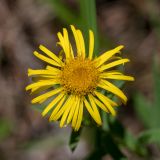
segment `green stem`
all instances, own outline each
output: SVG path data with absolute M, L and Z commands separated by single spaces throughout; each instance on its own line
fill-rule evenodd
M 94 33 L 95 39 L 95 43 L 94 56 L 98 56 L 99 39 L 98 37 L 97 24 L 96 9 L 96 5 L 95 0 L 79 0 L 80 7 L 81 21 L 84 24 L 81 24 L 82 27 L 84 31 L 85 35 L 86 42 L 88 42 L 88 30 L 91 29 Z

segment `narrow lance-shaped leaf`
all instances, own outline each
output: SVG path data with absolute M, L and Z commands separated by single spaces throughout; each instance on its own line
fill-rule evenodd
M 140 94 L 136 94 L 134 99 L 135 105 L 135 110 L 140 120 L 142 120 L 142 121 L 146 127 L 152 127 L 153 125 L 152 118 L 148 118 L 151 117 L 152 111 L 152 109 L 149 103 L 145 98 L 145 97 Z
M 154 116 L 152 117 L 154 121 L 154 127 L 156 128 L 160 128 L 159 122 L 160 108 L 160 72 L 158 62 L 157 63 L 156 59 L 157 61 L 156 56 L 153 63 L 153 73 L 154 85 L 154 89 L 155 99 L 153 107 L 154 107 L 152 111 L 152 112 Z
M 83 129 L 79 129 L 76 133 L 73 129 L 70 137 L 69 146 L 72 151 L 73 152 L 76 148 L 80 139 L 81 131 Z
M 159 128 L 157 129 L 151 129 L 143 132 L 139 135 L 138 139 L 141 143 L 146 144 L 157 143 L 160 147 L 160 129 Z

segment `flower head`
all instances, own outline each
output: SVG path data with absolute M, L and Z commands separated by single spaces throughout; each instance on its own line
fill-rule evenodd
M 58 32 L 58 38 L 59 40 L 58 45 L 60 45 L 65 56 L 61 58 L 57 57 L 57 55 L 52 52 L 45 47 L 40 44 L 39 49 L 45 54 L 42 54 L 36 51 L 33 53 L 36 57 L 44 61 L 48 64 L 45 69 L 36 70 L 28 69 L 28 75 L 33 77 L 34 82 L 26 87 L 26 90 L 31 90 L 31 93 L 40 93 L 43 91 L 47 90 L 47 92 L 40 95 L 35 98 L 30 102 L 34 103 L 41 103 L 45 102 L 49 97 L 51 99 L 50 103 L 46 106 L 42 113 L 43 117 L 48 114 L 50 115 L 49 120 L 54 121 L 60 120 L 60 127 L 62 127 L 66 124 L 72 123 L 71 124 L 75 131 L 79 130 L 83 118 L 84 110 L 87 110 L 91 116 L 99 126 L 102 124 L 101 115 L 100 117 L 99 109 L 112 114 L 112 115 L 116 115 L 115 107 L 119 105 L 101 92 L 109 92 L 117 96 L 125 105 L 127 98 L 121 90 L 116 86 L 112 82 L 112 80 L 122 80 L 133 81 L 134 79 L 133 77 L 125 75 L 119 71 L 114 68 L 125 63 L 129 62 L 129 59 L 124 58 L 119 58 L 116 54 L 120 52 L 123 47 L 122 45 L 116 48 L 106 52 L 96 58 L 93 57 L 94 45 L 94 36 L 93 32 L 89 29 L 89 48 L 88 52 L 85 48 L 85 44 L 82 32 L 71 25 L 71 29 L 75 40 L 76 47 L 76 51 L 73 51 L 73 49 L 69 39 L 67 30 L 64 28 L 62 33 Z

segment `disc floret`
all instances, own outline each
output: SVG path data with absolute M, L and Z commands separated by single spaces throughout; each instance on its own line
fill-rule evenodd
M 61 86 L 62 84 L 66 92 L 82 96 L 93 92 L 93 91 L 96 87 L 98 83 L 99 77 L 99 73 L 95 66 L 94 65 L 93 61 L 92 61 L 88 59 L 84 59 L 81 57 L 77 57 L 74 59 L 72 59 L 67 62 L 66 63 L 62 69 L 61 80 Z

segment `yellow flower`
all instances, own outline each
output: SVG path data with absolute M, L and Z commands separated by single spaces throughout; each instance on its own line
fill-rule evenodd
M 94 43 L 94 36 L 93 32 L 89 29 L 89 50 L 86 52 L 84 39 L 81 31 L 77 29 L 71 24 L 71 28 L 75 41 L 76 47 L 76 51 L 73 51 L 73 49 L 69 39 L 67 30 L 64 28 L 62 33 L 58 32 L 58 37 L 59 41 L 58 44 L 66 56 L 59 58 L 52 52 L 45 47 L 40 45 L 38 49 L 47 55 L 44 55 L 36 51 L 33 53 L 36 57 L 44 61 L 48 64 L 45 69 L 36 70 L 28 69 L 28 75 L 33 77 L 34 82 L 26 87 L 26 90 L 31 90 L 31 93 L 38 93 L 45 90 L 49 91 L 38 96 L 31 101 L 33 103 L 41 103 L 45 102 L 49 98 L 51 98 L 51 102 L 47 105 L 42 113 L 43 116 L 50 114 L 49 121 L 55 121 L 60 120 L 60 128 L 67 124 L 71 123 L 71 125 L 75 131 L 79 130 L 83 117 L 85 108 L 98 125 L 102 125 L 101 115 L 100 117 L 99 108 L 106 112 L 110 113 L 114 116 L 116 113 L 114 108 L 119 105 L 118 104 L 103 94 L 102 95 L 102 91 L 112 93 L 116 96 L 125 104 L 127 100 L 127 98 L 122 91 L 113 84 L 111 80 L 122 80 L 133 81 L 134 79 L 133 77 L 125 75 L 119 71 L 115 70 L 116 66 L 122 65 L 127 62 L 129 62 L 129 59 L 116 57 L 116 54 L 121 52 L 120 51 L 123 47 L 122 45 L 112 50 L 106 52 L 96 58 L 93 57 Z

